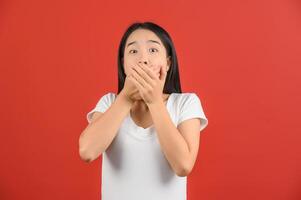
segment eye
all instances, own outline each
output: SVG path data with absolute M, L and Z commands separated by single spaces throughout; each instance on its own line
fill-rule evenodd
M 155 50 L 157 52 L 159 51 L 155 48 L 151 48 L 150 50 Z
M 135 51 L 138 52 L 135 50 L 130 50 L 129 53 L 131 53 L 131 51 Z

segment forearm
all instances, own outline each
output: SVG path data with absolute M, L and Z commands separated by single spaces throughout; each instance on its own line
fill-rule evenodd
M 120 94 L 112 104 L 101 117 L 95 120 L 94 122 L 90 123 L 82 133 L 79 142 L 80 150 L 85 157 L 87 157 L 91 161 L 95 159 L 102 153 L 106 150 L 113 140 L 116 135 L 119 128 L 122 122 L 130 110 L 131 104 Z
M 149 109 L 151 113 L 154 125 L 157 132 L 157 136 L 161 146 L 162 150 L 166 157 L 173 170 L 179 175 L 186 174 L 184 173 L 187 169 L 189 158 L 189 148 L 185 140 L 181 134 L 173 123 L 165 106 L 163 101 L 158 103 L 149 105 Z

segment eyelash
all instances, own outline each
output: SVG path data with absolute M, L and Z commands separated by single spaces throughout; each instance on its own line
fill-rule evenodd
M 159 51 L 155 48 L 150 48 L 153 49 L 154 49 L 158 52 Z M 132 50 L 129 51 L 129 52 L 130 53 Z

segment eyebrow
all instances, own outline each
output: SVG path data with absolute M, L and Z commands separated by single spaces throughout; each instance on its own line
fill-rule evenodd
M 153 40 L 149 40 L 146 42 L 151 42 L 156 43 L 160 45 L 162 45 L 157 41 Z M 135 41 L 128 43 L 127 47 L 135 43 L 138 43 Z

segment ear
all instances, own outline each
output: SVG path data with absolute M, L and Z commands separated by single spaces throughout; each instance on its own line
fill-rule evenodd
M 168 71 L 171 65 L 171 56 L 168 56 L 167 61 L 167 71 Z

